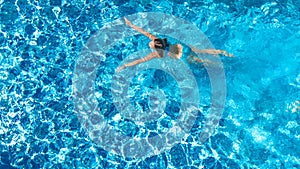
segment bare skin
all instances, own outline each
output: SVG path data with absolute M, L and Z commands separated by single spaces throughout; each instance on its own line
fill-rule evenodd
M 156 50 L 145 57 L 136 60 L 129 63 L 127 63 L 117 68 L 117 72 L 119 73 L 120 72 L 124 69 L 128 67 L 134 66 L 141 63 L 146 62 L 152 59 L 157 58 L 162 58 Z M 159 39 L 156 36 L 131 23 L 127 18 L 124 18 L 126 25 L 134 29 L 147 37 L 152 41 L 150 42 L 149 43 L 149 47 L 153 49 L 155 49 L 154 42 L 155 39 Z M 222 50 L 208 49 L 204 49 L 200 50 L 192 46 L 190 46 L 191 50 L 196 53 L 216 55 L 217 54 L 221 54 L 228 57 L 233 57 L 233 55 L 228 53 L 227 52 Z M 169 56 L 175 59 L 181 59 L 182 53 L 182 46 L 179 44 L 171 45 L 170 43 L 170 52 L 167 52 Z M 207 62 L 191 54 L 188 58 L 188 62 L 191 63 L 198 63 Z
M 148 38 L 152 40 L 152 43 L 156 38 L 157 40 L 157 37 L 144 30 L 141 28 L 134 25 L 126 18 L 124 18 L 126 24 L 130 27 L 134 29 L 148 37 Z M 154 45 L 154 43 L 152 44 Z M 154 46 L 152 47 L 154 48 Z
M 223 50 L 209 49 L 204 49 L 200 50 L 192 46 L 189 47 L 193 50 L 191 51 L 194 51 L 196 53 L 200 53 L 207 54 L 216 55 L 221 54 L 228 57 L 234 57 L 233 54 L 227 53 L 227 52 Z
M 160 56 L 156 53 L 158 52 L 153 52 L 151 53 L 145 57 L 143 58 L 138 59 L 134 61 L 123 65 L 119 67 L 118 66 L 117 72 L 119 73 L 121 71 L 125 68 L 137 65 L 138 64 L 149 61 L 150 60 L 155 58 L 159 58 Z

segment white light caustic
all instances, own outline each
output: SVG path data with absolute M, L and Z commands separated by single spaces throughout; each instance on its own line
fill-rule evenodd
M 107 123 L 100 111 L 102 108 L 96 99 L 95 84 L 97 68 L 101 67 L 100 62 L 108 51 L 117 42 L 127 37 L 131 37 L 140 33 L 133 30 L 124 23 L 124 18 L 119 19 L 107 24 L 88 40 L 79 57 L 76 63 L 73 80 L 73 95 L 75 110 L 82 125 L 92 140 L 99 145 L 108 151 L 124 157 L 143 158 L 158 154 L 170 149 L 176 144 L 180 142 L 183 137 L 188 134 L 194 123 L 198 115 L 200 99 L 197 83 L 193 74 L 186 62 L 169 57 L 154 59 L 150 61 L 122 71 L 111 76 L 111 82 L 112 102 L 119 113 L 113 118 L 117 120 L 122 117 L 133 121 L 137 123 L 148 122 L 159 118 L 164 112 L 167 99 L 163 91 L 156 89 L 149 94 L 156 97 L 150 97 L 150 109 L 146 112 L 138 112 L 134 106 L 130 102 L 127 92 L 132 79 L 140 72 L 149 68 L 158 69 L 165 72 L 175 79 L 180 90 L 181 98 L 181 105 L 178 116 L 174 125 L 167 131 L 152 137 L 140 138 L 127 136 L 120 132 L 115 130 L 114 127 Z M 191 44 L 195 47 L 201 49 L 214 48 L 208 39 L 195 25 L 180 18 L 161 13 L 148 12 L 135 14 L 125 17 L 154 34 L 167 36 L 178 40 L 184 44 Z M 211 107 L 209 110 L 204 127 L 201 131 L 199 140 L 202 144 L 212 135 L 222 115 L 226 94 L 226 88 L 225 77 L 221 61 L 218 57 L 214 57 L 213 63 L 219 66 L 209 66 L 209 64 L 204 64 L 209 76 L 211 84 Z M 128 58 L 145 56 L 152 51 L 145 49 L 134 53 L 121 62 L 126 63 Z

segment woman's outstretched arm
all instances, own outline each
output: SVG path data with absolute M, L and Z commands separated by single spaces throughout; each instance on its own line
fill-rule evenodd
M 159 56 L 157 52 L 153 52 L 151 53 L 145 57 L 143 58 L 138 59 L 129 63 L 127 63 L 119 67 L 118 67 L 117 71 L 118 73 L 120 72 L 125 68 L 137 65 L 138 64 L 149 61 L 150 60 L 155 58 L 159 58 Z
M 148 37 L 149 39 L 153 40 L 157 39 L 157 37 L 144 30 L 141 28 L 134 25 L 126 18 L 124 18 L 126 24 L 130 27 L 134 29 Z

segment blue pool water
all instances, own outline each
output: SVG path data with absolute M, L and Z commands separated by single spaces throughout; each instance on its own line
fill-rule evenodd
M 164 168 L 183 168 L 187 169 L 210 168 L 300 168 L 300 16 L 300 2 L 296 0 L 271 1 L 267 0 L 239 0 L 234 1 L 220 0 L 198 1 L 194 0 L 180 1 L 147 0 L 126 2 L 121 0 L 103 1 L 79 1 L 43 0 L 39 1 L 25 0 L 5 0 L 0 2 L 0 119 L 0 168 Z M 88 124 L 80 123 L 72 95 L 76 63 L 87 41 L 104 26 L 122 17 L 138 13 L 139 12 L 160 12 L 181 18 L 195 25 L 207 36 L 215 48 L 226 50 L 234 54 L 234 58 L 221 57 L 226 78 L 226 100 L 222 117 L 216 130 L 208 140 L 201 144 L 198 137 L 204 127 L 205 120 L 210 110 L 211 90 L 209 76 L 202 64 L 190 66 L 199 86 L 200 100 L 198 115 L 188 135 L 169 149 L 161 153 L 140 159 L 126 158 L 109 151 L 91 139 L 87 131 Z M 165 114 L 157 120 L 138 124 L 125 118 L 119 117 L 113 102 L 111 90 L 111 82 L 115 70 L 120 63 L 133 52 L 147 48 L 148 39 L 140 35 L 135 35 L 115 44 L 106 54 L 98 69 L 95 84 L 97 103 L 104 118 L 118 132 L 130 137 L 144 138 L 160 134 L 171 128 L 179 114 L 181 96 L 178 83 L 173 77 L 161 70 L 151 69 L 143 71 L 134 76 L 129 87 L 130 102 L 138 111 L 147 111 L 151 109 L 150 100 L 167 98 Z

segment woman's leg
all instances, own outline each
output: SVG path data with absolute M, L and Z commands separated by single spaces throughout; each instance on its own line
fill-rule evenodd
M 223 50 L 211 49 L 203 49 L 201 50 L 196 48 L 192 46 L 189 47 L 193 50 L 191 51 L 195 51 L 193 52 L 197 53 L 209 54 L 214 55 L 221 54 L 228 57 L 234 57 L 234 55 L 227 52 Z
M 197 63 L 209 64 L 211 65 L 216 64 L 214 62 L 207 59 L 204 59 L 206 60 L 201 59 L 193 54 L 190 54 L 187 59 L 188 63 L 193 64 L 194 63 L 198 64 Z
M 200 63 L 205 62 L 203 60 L 199 58 L 194 56 L 195 55 L 190 54 L 187 59 L 189 61 L 187 62 L 191 64 L 194 63 Z

